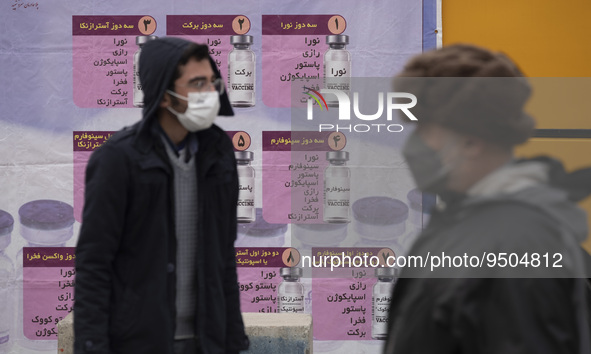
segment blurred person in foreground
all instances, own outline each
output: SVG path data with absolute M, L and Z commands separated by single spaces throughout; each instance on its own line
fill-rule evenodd
M 441 354 L 480 353 L 590 354 L 586 261 L 587 253 L 579 246 L 588 234 L 586 215 L 575 203 L 591 194 L 591 174 L 589 169 L 567 174 L 559 161 L 547 157 L 516 159 L 513 153 L 514 147 L 527 141 L 534 131 L 534 120 L 523 111 L 531 92 L 530 85 L 515 64 L 505 55 L 470 45 L 452 45 L 414 57 L 394 80 L 395 91 L 414 93 L 418 105 L 411 110 L 418 120 L 415 129 L 404 145 L 403 154 L 418 187 L 424 192 L 438 195 L 439 199 L 428 225 L 409 251 L 408 264 L 402 271 L 393 293 L 389 317 L 389 333 L 384 349 L 386 354 L 435 353 Z M 424 268 L 409 261 L 413 255 L 428 261 Z
M 144 95 L 143 118 L 138 123 L 117 133 L 91 155 L 86 171 L 85 200 L 82 225 L 76 251 L 75 353 L 115 353 L 160 354 L 237 353 L 249 346 L 241 315 L 233 244 L 236 239 L 238 180 L 232 144 L 227 134 L 212 122 L 219 115 L 233 115 L 217 66 L 208 53 L 208 47 L 177 38 L 168 37 L 149 41 L 143 46 L 139 69 Z

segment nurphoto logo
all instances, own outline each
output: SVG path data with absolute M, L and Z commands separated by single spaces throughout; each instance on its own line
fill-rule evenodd
M 344 131 L 362 133 L 373 131 L 379 132 L 384 131 L 396 133 L 403 131 L 403 126 L 399 124 L 374 123 L 370 124 L 343 124 L 347 121 L 351 121 L 351 102 L 347 93 L 339 90 L 327 89 L 322 89 L 318 91 L 311 88 L 305 87 L 308 91 L 303 93 L 311 97 L 307 102 L 307 120 L 314 120 L 314 101 L 320 107 L 321 111 L 329 109 L 324 96 L 327 95 L 335 95 L 338 103 L 338 119 L 341 124 L 320 124 L 318 126 L 318 131 Z M 404 92 L 387 92 L 384 99 L 384 92 L 378 92 L 378 104 L 377 111 L 373 114 L 364 114 L 360 112 L 359 103 L 359 96 L 358 92 L 353 92 L 353 113 L 356 118 L 363 121 L 376 121 L 382 117 L 386 108 L 386 121 L 391 123 L 394 110 L 400 110 L 409 120 L 414 121 L 418 120 L 409 109 L 416 105 L 417 99 L 415 95 Z M 404 103 L 396 102 L 395 99 L 410 99 L 410 102 Z M 384 100 L 386 104 L 384 109 Z

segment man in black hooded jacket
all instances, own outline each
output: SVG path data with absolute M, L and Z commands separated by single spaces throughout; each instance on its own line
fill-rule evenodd
M 236 164 L 230 139 L 213 121 L 217 115 L 233 115 L 219 72 L 206 47 L 177 38 L 161 38 L 144 44 L 139 66 L 144 95 L 143 117 L 141 121 L 117 133 L 91 156 L 86 170 L 85 201 L 82 225 L 76 253 L 75 353 L 139 353 L 143 354 L 212 353 L 236 353 L 249 347 L 240 311 L 234 250 L 233 246 L 236 236 L 236 210 L 238 191 Z
M 452 45 L 414 57 L 394 81 L 397 90 L 413 93 L 417 98 L 417 106 L 412 110 L 418 120 L 416 129 L 408 139 L 402 152 L 419 189 L 440 196 L 440 202 L 433 212 L 428 225 L 407 254 L 408 263 L 402 271 L 391 300 L 388 337 L 384 353 L 493 354 L 590 354 L 585 259 L 588 255 L 579 246 L 588 234 L 586 215 L 575 203 L 590 195 L 590 169 L 568 175 L 557 160 L 546 158 L 516 160 L 513 156 L 513 147 L 526 141 L 534 131 L 534 121 L 522 110 L 532 90 L 518 69 L 505 55 L 469 45 Z

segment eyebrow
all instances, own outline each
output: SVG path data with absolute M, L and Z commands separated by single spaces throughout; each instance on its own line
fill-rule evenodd
M 193 78 L 192 78 L 187 82 L 190 83 L 191 83 L 199 81 L 204 81 L 209 79 L 205 76 L 198 76 Z M 215 80 L 216 78 L 215 74 L 211 76 L 210 80 Z

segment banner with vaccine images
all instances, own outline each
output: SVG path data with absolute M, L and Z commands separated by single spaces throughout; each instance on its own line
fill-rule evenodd
M 3 187 L 0 202 L 0 354 L 56 353 L 57 347 L 57 323 L 72 311 L 75 300 L 75 248 L 82 219 L 85 168 L 91 154 L 118 130 L 141 120 L 142 88 L 138 73 L 143 44 L 160 37 L 173 36 L 207 44 L 228 92 L 236 116 L 216 120 L 233 142 L 240 182 L 236 250 L 242 311 L 247 312 L 284 312 L 312 314 L 314 322 L 314 351 L 321 353 L 380 353 L 385 333 L 389 295 L 396 282 L 397 269 L 376 270 L 382 266 L 356 267 L 354 256 L 372 259 L 404 253 L 428 218 L 424 211 L 424 197 L 415 189 L 399 150 L 412 127 L 402 116 L 351 125 L 331 121 L 344 106 L 337 95 L 323 94 L 322 90 L 335 90 L 360 102 L 360 111 L 368 116 L 376 112 L 378 87 L 388 93 L 392 78 L 410 57 L 437 46 L 437 1 L 371 1 L 361 6 L 354 0 L 306 3 L 279 3 L 269 0 L 209 2 L 203 0 L 162 2 L 151 0 L 126 5 L 115 1 L 39 2 L 11 0 L 0 14 L 5 29 L 0 46 L 0 64 L 7 79 L 0 92 L 0 173 Z M 319 262 L 320 256 L 342 254 L 354 257 L 337 271 Z M 371 83 L 356 78 L 378 78 L 372 91 L 358 88 Z

